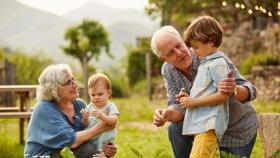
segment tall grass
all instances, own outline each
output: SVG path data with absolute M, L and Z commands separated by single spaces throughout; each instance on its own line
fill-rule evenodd
M 118 135 L 116 139 L 116 143 L 118 147 L 118 151 L 115 157 L 118 158 L 169 158 L 173 157 L 172 150 L 168 140 L 167 131 L 167 126 L 159 128 L 152 125 L 153 115 L 154 109 L 162 107 L 166 107 L 166 100 L 148 102 L 150 101 L 145 97 L 132 97 L 134 98 L 118 99 L 113 99 L 113 101 L 117 106 L 121 113 L 117 128 L 118 128 Z M 19 140 L 18 119 L 0 119 L 0 158 L 18 158 L 23 157 L 23 152 L 24 146 L 19 144 Z M 263 112 L 275 112 L 280 113 L 280 102 L 273 102 L 255 101 L 254 106 L 258 113 Z M 252 158 L 262 158 L 263 156 L 262 145 L 259 138 L 257 136 L 257 140 L 252 153 Z

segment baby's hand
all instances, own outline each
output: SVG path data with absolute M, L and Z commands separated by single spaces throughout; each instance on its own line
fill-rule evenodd
M 79 112 L 81 112 L 83 119 L 89 119 L 89 112 L 84 109 L 83 109 Z
M 103 114 L 97 111 L 93 111 L 90 113 L 96 117 L 96 118 L 101 119 Z
M 179 100 L 180 104 L 182 108 L 186 108 L 192 106 L 193 102 L 194 102 L 194 98 L 193 98 L 189 96 L 184 96 L 186 97 L 181 97 Z

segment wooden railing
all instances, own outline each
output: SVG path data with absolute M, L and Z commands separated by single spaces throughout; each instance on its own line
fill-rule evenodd
M 29 117 L 30 119 L 32 113 L 32 109 L 30 108 L 30 104 L 31 92 L 35 92 L 37 86 L 35 85 L 1 85 L 0 88 L 0 93 L 3 92 L 12 92 L 19 96 L 19 103 L 20 103 L 19 107 L 1 107 L 0 110 L 0 118 L 19 118 L 19 138 L 20 144 L 24 144 L 24 124 L 25 120 L 29 120 Z

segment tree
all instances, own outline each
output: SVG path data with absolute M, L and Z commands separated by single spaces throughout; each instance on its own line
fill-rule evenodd
M 16 82 L 21 85 L 28 84 L 34 85 L 38 84 L 38 79 L 44 68 L 51 64 L 55 63 L 54 62 L 52 59 L 43 55 L 41 54 L 43 53 L 39 53 L 32 55 L 28 55 L 18 50 L 17 51 L 9 53 L 8 52 L 6 57 L 10 63 L 17 65 L 16 66 Z
M 209 15 L 215 17 L 219 21 L 228 23 L 230 27 L 234 28 L 239 26 L 243 22 L 249 20 L 255 21 L 253 20 L 260 18 L 264 18 L 266 23 L 270 19 L 274 22 L 279 22 L 279 17 L 277 12 L 279 11 L 278 6 L 278 2 L 275 0 L 250 0 L 237 0 L 233 1 L 225 0 L 187 0 L 189 1 L 183 0 L 172 1 L 168 0 L 149 0 L 149 3 L 146 8 L 147 13 L 154 18 L 157 17 L 161 17 L 161 25 L 166 25 L 170 24 L 174 26 L 181 31 L 185 29 L 188 22 L 194 17 L 201 15 Z M 256 10 L 256 6 L 261 7 L 267 9 L 263 13 L 260 9 Z M 252 14 L 248 13 L 252 11 Z
M 94 58 L 97 60 L 99 59 L 99 56 L 103 49 L 104 51 L 105 49 L 106 54 L 112 57 L 112 56 L 109 52 L 109 43 L 108 34 L 107 32 L 101 24 L 96 21 L 86 19 L 82 21 L 82 23 L 75 26 L 69 27 L 66 32 L 64 37 L 68 44 L 67 46 L 63 46 L 62 48 L 66 54 L 70 55 L 76 58 L 80 61 L 82 68 L 84 80 L 84 90 L 85 98 L 88 99 L 87 91 L 88 71 L 88 64 L 91 59 Z

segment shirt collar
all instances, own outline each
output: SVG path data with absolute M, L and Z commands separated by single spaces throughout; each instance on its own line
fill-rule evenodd
M 206 60 L 211 60 L 217 58 L 225 56 L 223 55 L 225 54 L 221 51 L 218 51 L 214 53 L 205 57 L 206 58 L 201 59 L 201 63 L 208 61 Z

